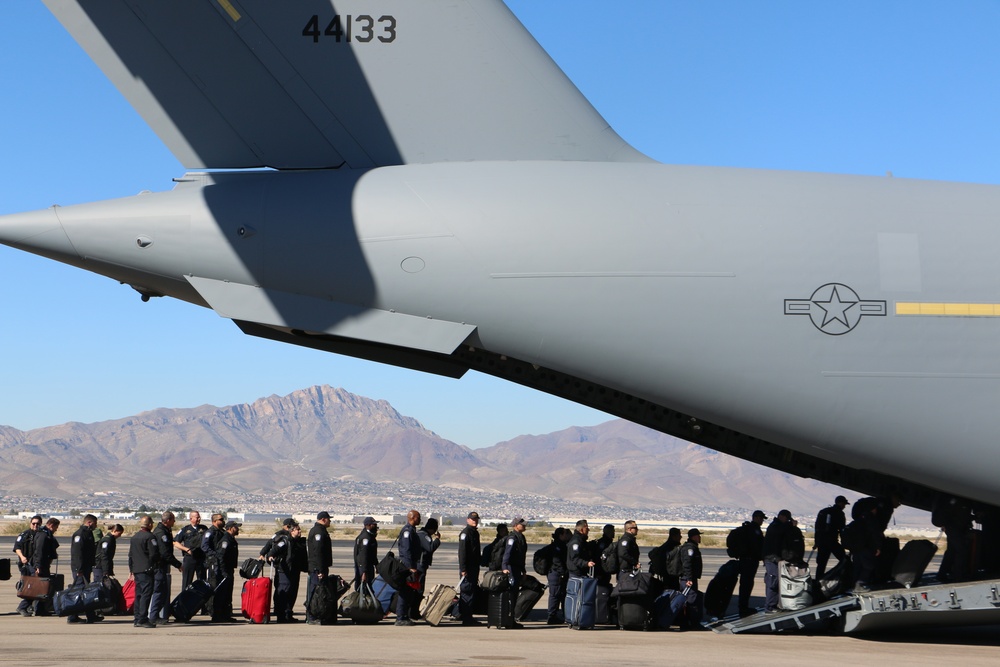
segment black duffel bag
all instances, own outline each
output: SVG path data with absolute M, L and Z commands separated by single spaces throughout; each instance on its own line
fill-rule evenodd
M 242 564 L 239 570 L 240 576 L 245 579 L 253 579 L 259 577 L 263 569 L 263 562 L 258 559 L 252 558 L 247 558 Z
M 658 596 L 662 591 L 663 587 L 660 581 L 647 572 L 636 571 L 626 575 L 619 574 L 616 587 L 610 596 L 615 597 L 634 598 L 638 597 L 652 599 Z
M 385 615 L 381 604 L 375 595 L 370 585 L 363 581 L 359 590 L 352 591 L 343 597 L 340 602 L 340 613 L 356 624 L 374 624 L 379 622 Z
M 504 592 L 510 588 L 510 575 L 498 570 L 492 570 L 486 572 L 483 576 L 480 586 L 483 590 L 492 593 Z
M 111 605 L 108 589 L 103 586 L 101 582 L 95 582 L 79 586 L 74 586 L 55 593 L 53 605 L 56 612 L 61 617 L 105 609 Z
M 377 565 L 377 573 L 391 586 L 398 591 L 404 587 L 411 573 L 404 563 L 390 550 Z

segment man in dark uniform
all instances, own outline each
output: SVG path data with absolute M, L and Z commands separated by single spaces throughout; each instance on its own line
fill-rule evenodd
M 751 521 L 743 523 L 741 527 L 740 546 L 737 557 L 739 565 L 739 583 L 738 606 L 740 616 L 745 617 L 755 613 L 749 603 L 760 562 L 762 556 L 764 537 L 761 526 L 767 518 L 763 510 L 757 510 L 753 512 Z
M 633 520 L 629 520 L 624 525 L 624 531 L 622 537 L 618 542 L 617 547 L 617 556 L 619 567 L 619 572 L 618 577 L 629 575 L 640 568 L 640 553 L 636 538 L 638 532 L 637 523 Z
M 125 531 L 121 524 L 115 524 L 108 527 L 108 532 L 101 537 L 98 541 L 96 551 L 96 560 L 93 572 L 93 581 L 103 581 L 103 577 L 115 577 L 114 562 L 117 546 L 117 541 Z
M 354 555 L 355 577 L 355 590 L 360 589 L 361 582 L 373 583 L 375 578 L 375 570 L 378 563 L 377 548 L 377 535 L 379 527 L 375 519 L 369 516 L 364 519 L 364 527 L 355 540 Z
M 595 561 L 595 564 L 600 564 L 602 555 L 607 548 L 616 541 L 615 529 L 612 524 L 605 524 L 603 528 L 601 537 L 594 541 L 588 542 L 588 546 L 591 550 L 589 560 Z M 593 576 L 598 580 L 598 587 L 611 587 L 611 583 L 612 573 L 606 572 L 602 566 L 596 565 Z
M 421 560 L 422 548 L 422 542 L 417 529 L 421 522 L 421 514 L 415 510 L 410 510 L 407 514 L 407 521 L 402 530 L 399 537 L 399 558 L 410 572 L 407 584 L 397 591 L 397 617 L 395 625 L 400 626 L 411 626 L 413 622 L 410 617 L 411 608 L 416 605 L 416 589 L 410 586 L 409 582 L 419 583 L 419 576 L 418 566 Z
M 478 529 L 480 518 L 477 512 L 473 511 L 468 514 L 466 527 L 461 531 L 459 538 L 458 556 L 461 581 L 460 588 L 459 607 L 460 617 L 463 625 L 470 626 L 482 625 L 473 618 L 473 603 L 479 583 L 479 576 L 481 563 L 480 536 Z
M 41 515 L 34 515 L 29 522 L 29 528 L 22 532 L 15 540 L 13 551 L 17 557 L 17 566 L 22 575 L 34 575 L 34 571 L 30 569 L 30 563 L 33 550 L 34 539 L 43 522 Z M 22 599 L 17 608 L 17 612 L 24 617 L 32 616 L 32 600 Z
M 175 546 L 183 553 L 181 573 L 182 574 L 180 590 L 185 590 L 192 582 L 196 576 L 200 579 L 207 579 L 205 556 L 202 546 L 205 531 L 209 528 L 201 524 L 201 517 L 199 512 L 192 510 L 189 514 L 189 524 L 180 529 L 175 538 Z M 213 526 L 215 523 L 215 517 L 220 515 L 213 515 Z
M 96 563 L 96 545 L 93 534 L 93 529 L 97 522 L 96 516 L 89 514 L 84 517 L 81 527 L 73 534 L 71 542 L 71 569 L 73 577 L 72 586 L 83 586 L 90 583 L 93 569 Z M 86 623 L 93 623 L 98 619 L 95 611 L 89 609 L 86 613 Z M 82 621 L 77 614 L 73 614 L 67 617 L 67 623 L 78 623 Z
M 882 521 L 878 514 L 879 508 L 874 504 L 870 504 L 866 512 L 858 514 L 858 518 L 852 522 L 857 529 L 854 533 L 854 538 L 851 545 L 852 571 L 854 580 L 853 593 L 864 593 L 870 591 L 870 585 L 873 581 L 876 571 L 884 537 L 884 529 Z
M 792 518 L 790 511 L 786 509 L 782 509 L 768 527 L 764 537 L 762 552 L 765 569 L 765 613 L 775 613 L 779 612 L 780 594 L 780 584 L 779 563 L 782 559 L 782 552 L 786 549 Z
M 564 622 L 559 616 L 564 607 L 568 575 L 567 562 L 567 544 L 572 534 L 570 530 L 564 527 L 559 527 L 552 533 L 552 541 L 549 547 L 550 551 L 551 565 L 547 577 L 549 598 L 547 625 L 558 625 Z
M 324 584 L 324 580 L 329 576 L 329 572 L 332 565 L 332 543 L 328 530 L 331 520 L 330 514 L 324 510 L 317 514 L 316 522 L 308 534 L 307 546 L 309 571 L 305 604 L 307 612 L 306 617 L 307 623 L 314 624 L 320 624 L 320 619 L 313 617 L 309 611 L 309 607 L 313 592 L 317 587 Z
M 490 570 L 498 570 L 502 559 L 502 555 L 495 559 L 494 555 L 499 552 L 502 552 L 506 538 L 509 533 L 509 529 L 506 523 L 501 523 L 496 526 L 496 535 L 492 542 L 484 548 L 480 562 Z
M 700 624 L 702 616 L 702 597 L 699 593 L 698 582 L 703 572 L 702 556 L 700 551 L 701 533 L 696 527 L 688 531 L 688 541 L 680 547 L 681 571 L 679 582 L 686 596 L 686 603 L 685 610 L 688 629 L 703 629 Z
M 239 564 L 239 550 L 236 538 L 239 534 L 242 524 L 234 521 L 230 521 L 225 524 L 219 540 L 215 545 L 215 551 L 212 565 L 215 569 L 211 579 L 213 587 L 217 590 L 213 596 L 212 615 L 210 619 L 214 622 L 239 622 L 233 616 L 233 610 L 232 601 L 236 570 Z
M 576 524 L 575 530 L 567 545 L 567 568 L 569 576 L 582 577 L 590 576 L 591 568 L 595 567 L 596 562 L 593 558 L 588 541 L 589 527 L 587 520 L 579 520 Z
M 129 570 L 135 582 L 134 617 L 134 627 L 153 628 L 157 627 L 148 614 L 150 606 L 154 584 L 154 579 L 161 557 L 157 538 L 150 532 L 153 524 L 151 517 L 145 516 L 140 519 L 139 530 L 131 539 L 128 558 Z
M 516 517 L 511 524 L 511 531 L 505 543 L 505 549 L 502 564 L 502 571 L 508 575 L 510 584 L 510 592 L 512 604 L 517 600 L 523 579 L 526 573 L 527 544 L 523 534 L 527 526 L 526 521 L 520 517 Z M 524 628 L 522 624 L 514 622 L 512 627 L 516 629 Z
M 846 524 L 844 509 L 849 503 L 845 496 L 837 496 L 833 505 L 823 509 L 817 515 L 814 532 L 815 546 L 817 552 L 815 578 L 820 579 L 825 572 L 830 555 L 835 555 L 839 563 L 844 562 L 847 556 L 845 550 L 840 541 L 842 532 Z
M 269 562 L 273 563 L 275 571 L 273 600 L 276 619 L 276 623 L 293 623 L 300 621 L 293 616 L 293 608 L 298 585 L 298 572 L 295 568 L 293 542 L 293 532 L 300 527 L 293 519 L 289 518 L 283 521 L 283 526 L 262 549 L 262 553 Z
M 59 544 L 54 536 L 61 522 L 55 518 L 50 518 L 35 534 L 33 542 L 32 555 L 29 567 L 33 575 L 44 577 L 51 576 L 51 562 L 57 559 L 57 551 Z M 47 600 L 36 600 L 34 607 L 35 616 L 51 615 L 50 609 L 51 602 Z
M 225 516 L 219 512 L 212 515 L 211 525 L 208 529 L 189 533 L 192 544 L 195 536 L 199 536 L 201 540 L 199 547 L 193 550 L 201 554 L 200 561 L 202 569 L 199 573 L 199 579 L 204 578 L 213 590 L 217 588 L 224 577 L 222 569 L 222 562 L 223 552 L 220 548 L 222 542 L 226 535 L 225 526 Z M 222 596 L 213 595 L 205 604 L 202 611 L 215 619 L 217 615 L 215 607 L 216 597 Z M 219 614 L 219 618 L 224 622 L 228 622 L 229 615 Z M 188 557 L 184 557 L 184 564 L 188 561 Z M 179 538 L 177 543 L 182 542 Z
M 174 543 L 172 528 L 175 523 L 175 516 L 171 511 L 166 511 L 161 514 L 161 519 L 152 532 L 157 541 L 160 558 L 154 573 L 153 588 L 149 612 L 150 621 L 154 623 L 167 624 L 169 615 L 169 605 L 171 598 L 169 571 L 171 566 L 175 567 L 180 571 L 183 565 L 173 554 Z

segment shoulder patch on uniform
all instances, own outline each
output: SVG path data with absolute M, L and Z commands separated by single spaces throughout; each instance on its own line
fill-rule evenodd
M 460 535 L 460 540 L 465 540 L 467 536 L 467 535 L 463 533 L 463 534 Z
M 623 539 L 621 543 L 621 545 L 626 546 L 628 545 L 628 541 Z
M 81 538 L 81 536 L 77 535 L 75 536 L 74 537 L 74 542 L 79 542 Z
M 102 548 L 106 550 L 108 547 L 109 543 L 107 542 L 102 542 L 101 545 Z
M 315 540 L 317 541 L 321 541 L 322 537 L 321 538 L 321 534 L 317 533 L 315 536 Z
M 688 550 L 688 555 L 691 556 L 693 556 L 694 552 L 693 548 Z
M 369 541 L 368 538 L 364 538 L 362 541 L 362 545 L 364 546 L 368 545 Z
M 510 538 L 507 543 L 509 545 L 513 545 L 515 541 L 514 538 Z
M 404 531 L 403 536 L 404 538 L 408 538 L 409 536 L 409 531 Z
M 578 544 L 574 544 L 573 546 L 573 550 L 576 551 L 579 549 L 579 545 Z
M 161 536 L 161 540 L 164 542 L 167 542 L 168 540 L 167 534 L 166 536 L 165 534 Z
M 227 548 L 228 544 L 228 542 L 227 540 L 223 540 L 220 545 L 222 549 L 223 549 Z
M 279 548 L 284 546 L 286 542 L 282 541 L 275 546 L 279 547 Z

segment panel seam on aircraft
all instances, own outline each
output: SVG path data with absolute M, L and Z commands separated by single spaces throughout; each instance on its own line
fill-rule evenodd
M 674 278 L 736 278 L 736 273 L 712 272 L 539 272 L 537 273 L 491 273 L 489 277 L 497 279 L 546 278 Z

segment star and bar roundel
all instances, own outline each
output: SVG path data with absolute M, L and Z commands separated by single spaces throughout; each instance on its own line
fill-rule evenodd
M 808 299 L 785 299 L 784 304 L 784 314 L 808 316 L 818 330 L 829 335 L 843 335 L 853 330 L 865 316 L 887 316 L 887 301 L 862 300 L 852 288 L 840 283 L 829 283 L 817 288 Z

